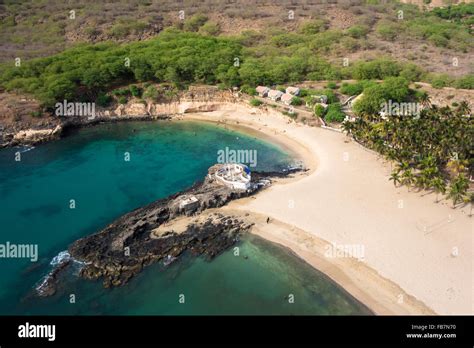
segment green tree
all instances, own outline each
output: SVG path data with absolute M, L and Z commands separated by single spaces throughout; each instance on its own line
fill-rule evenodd
M 208 21 L 199 28 L 199 32 L 205 35 L 207 35 L 214 36 L 219 34 L 220 28 L 218 24 L 214 22 Z
M 365 25 L 354 25 L 347 30 L 347 33 L 353 38 L 357 39 L 361 38 L 366 37 L 369 31 L 369 27 Z
M 325 114 L 326 109 L 320 104 L 316 104 L 314 107 L 314 114 L 318 117 L 323 118 Z
M 469 186 L 469 183 L 466 177 L 462 174 L 460 174 L 453 180 L 449 188 L 448 194 L 448 198 L 452 199 L 453 205 L 453 209 L 457 204 L 457 203 L 461 201 L 462 202 L 464 197 L 465 197 L 467 190 Z
M 256 107 L 260 106 L 262 103 L 259 99 L 255 98 L 252 98 L 250 101 L 250 105 Z
M 401 183 L 401 179 L 400 176 L 399 171 L 393 171 L 390 176 L 390 181 L 393 181 L 394 186 L 397 187 L 397 185 Z
M 401 178 L 401 182 L 402 184 L 407 186 L 410 187 L 414 182 L 415 177 L 414 176 L 413 171 L 411 168 L 407 168 L 402 174 Z
M 158 99 L 159 93 L 156 87 L 152 85 L 149 85 L 145 90 L 143 94 L 143 98 L 152 100 L 156 101 Z
M 334 122 L 343 122 L 346 116 L 344 112 L 343 113 L 341 107 L 340 103 L 332 103 L 334 104 L 329 104 L 326 111 L 325 118 L 326 121 L 331 123 Z
M 195 32 L 197 31 L 208 21 L 208 17 L 202 14 L 195 14 L 184 22 L 183 30 L 188 31 Z

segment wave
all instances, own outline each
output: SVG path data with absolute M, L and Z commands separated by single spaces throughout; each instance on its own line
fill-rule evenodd
M 59 265 L 64 262 L 66 262 L 72 259 L 72 258 L 68 251 L 67 250 L 59 252 L 50 262 L 50 265 L 54 267 Z
M 24 146 L 19 147 L 22 149 L 18 152 L 22 153 L 30 151 L 36 148 L 35 147 L 35 146 L 26 145 Z
M 41 295 L 47 292 L 47 288 L 51 279 L 53 276 L 56 269 L 60 266 L 67 262 L 71 262 L 72 266 L 72 274 L 78 276 L 81 269 L 86 263 L 78 260 L 74 259 L 67 250 L 65 250 L 60 252 L 55 256 L 51 259 L 50 263 L 49 263 L 52 269 L 45 275 L 35 284 L 35 288 L 37 292 Z

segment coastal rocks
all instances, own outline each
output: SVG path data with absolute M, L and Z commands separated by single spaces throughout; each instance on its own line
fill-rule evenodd
M 220 214 L 204 219 L 198 219 L 187 222 L 180 228 L 167 226 L 175 225 L 178 218 L 182 218 L 190 215 L 190 211 L 183 208 L 180 202 L 192 201 L 192 209 L 191 213 L 198 217 L 206 209 L 219 207 L 234 199 L 248 196 L 253 194 L 263 187 L 255 182 L 249 190 L 234 190 L 219 183 L 212 175 L 220 165 L 210 167 L 209 173 L 203 182 L 196 184 L 189 189 L 135 210 L 121 217 L 96 234 L 78 240 L 71 245 L 68 250 L 72 258 L 84 263 L 79 275 L 87 279 L 102 279 L 104 287 L 120 286 L 126 283 L 145 267 L 160 260 L 164 261 L 176 258 L 185 252 L 211 259 L 233 245 L 239 240 L 239 236 L 249 230 L 251 226 L 244 223 L 238 219 Z M 256 179 L 265 176 L 264 174 L 256 175 Z
M 36 293 L 41 297 L 46 297 L 51 296 L 55 294 L 57 290 L 59 276 L 71 265 L 72 261 L 73 260 L 67 259 L 55 266 L 55 268 L 45 277 L 41 283 L 36 289 Z
M 138 116 L 147 115 L 148 113 L 146 104 L 140 103 L 130 103 L 125 106 L 124 110 L 123 110 L 126 115 L 133 116 Z
M 113 122 L 125 120 L 143 120 L 168 119 L 172 116 L 192 112 L 208 112 L 225 109 L 229 104 L 239 103 L 239 99 L 231 91 L 223 90 L 210 86 L 191 86 L 188 91 L 180 92 L 172 97 L 146 102 L 134 97 L 125 104 L 114 104 L 106 108 L 97 107 L 94 118 L 76 116 L 58 117 L 52 112 L 41 111 L 41 115 L 37 116 L 39 108 L 39 102 L 32 100 L 21 99 L 17 96 L 6 93 L 0 93 L 0 147 L 5 147 L 21 145 L 32 145 L 57 139 L 64 134 L 63 130 L 82 127 L 104 122 Z
M 60 137 L 62 129 L 61 125 L 57 125 L 54 129 L 29 129 L 20 131 L 13 136 L 12 143 L 17 144 L 32 145 L 52 140 Z

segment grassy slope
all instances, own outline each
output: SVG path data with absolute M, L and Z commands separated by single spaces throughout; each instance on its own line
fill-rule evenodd
M 61 0 L 6 1 L 3 6 L 5 11 L 0 11 L 0 61 L 12 61 L 16 56 L 24 59 L 51 55 L 79 42 L 99 42 L 108 40 L 131 41 L 149 39 L 168 26 L 183 24 L 177 16 L 182 9 L 187 19 L 196 13 L 205 13 L 218 27 L 217 35 L 234 35 L 251 29 L 264 37 L 250 40 L 260 46 L 254 50 L 278 54 L 285 42 L 275 43 L 274 36 L 300 32 L 308 21 L 323 20 L 325 29 L 324 33 L 306 32 L 306 40 L 294 37 L 295 41 L 303 41 L 299 46 L 295 42 L 283 48 L 296 49 L 310 44 L 316 53 L 323 54 L 329 61 L 340 62 L 344 57 L 352 61 L 385 55 L 399 60 L 412 62 L 434 72 L 445 72 L 453 76 L 461 76 L 473 71 L 468 59 L 473 53 L 472 36 L 465 25 L 450 22 L 422 12 L 418 7 L 394 2 L 376 6 L 376 0 L 355 0 L 351 5 L 341 2 L 337 5 L 319 4 L 315 1 L 301 1 L 279 0 L 266 1 L 238 0 L 231 2 L 212 0 L 201 1 L 143 0 L 96 2 L 80 0 L 70 4 Z M 365 26 L 362 36 L 350 28 L 359 25 Z M 404 20 L 398 20 L 398 10 L 404 10 Z M 458 58 L 459 66 L 452 66 L 452 56 Z M 288 19 L 289 10 L 294 12 L 294 19 Z M 75 10 L 75 19 L 70 18 L 70 10 Z

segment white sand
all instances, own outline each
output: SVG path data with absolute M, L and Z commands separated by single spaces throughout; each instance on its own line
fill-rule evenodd
M 382 314 L 411 314 L 426 313 L 453 314 L 474 314 L 473 251 L 473 218 L 468 217 L 469 207 L 452 210 L 449 202 L 434 203 L 435 195 L 424 192 L 408 192 L 407 188 L 397 188 L 388 180 L 390 165 L 384 162 L 375 154 L 348 140 L 345 135 L 327 130 L 289 122 L 288 118 L 272 110 L 265 112 L 236 105 L 229 105 L 228 110 L 182 116 L 186 118 L 221 121 L 258 130 L 300 155 L 312 171 L 293 180 L 283 180 L 252 198 L 233 202 L 227 209 L 254 212 L 253 217 L 261 222 L 269 215 L 273 220 L 272 224 L 258 223 L 254 232 L 268 239 L 289 247 L 302 258 L 328 275 L 375 312 Z M 327 242 L 342 245 L 356 245 L 364 247 L 364 261 L 344 257 L 325 257 Z

